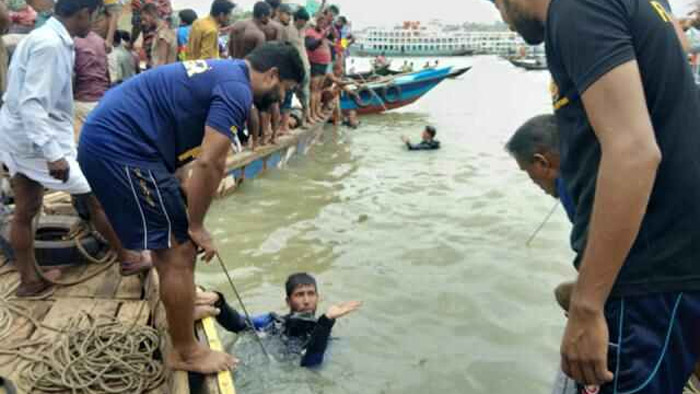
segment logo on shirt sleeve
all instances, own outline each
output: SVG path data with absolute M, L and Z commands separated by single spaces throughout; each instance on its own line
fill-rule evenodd
M 191 78 L 196 75 L 204 73 L 211 70 L 211 68 L 205 60 L 192 60 L 190 61 L 186 61 L 182 62 L 187 74 L 187 76 Z
M 564 107 L 570 103 L 569 99 L 566 97 L 562 97 L 558 86 L 553 79 L 550 82 L 550 92 L 552 99 L 553 106 L 555 111 L 560 109 Z
M 650 1 L 650 3 L 652 7 L 658 15 L 659 15 L 663 22 L 667 23 L 671 23 L 671 18 L 668 13 L 668 11 L 664 8 L 662 4 L 657 1 Z

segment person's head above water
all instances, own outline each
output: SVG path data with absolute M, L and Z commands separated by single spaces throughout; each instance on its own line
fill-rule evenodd
M 86 37 L 89 33 L 92 26 L 92 22 L 96 18 L 97 10 L 101 8 L 103 4 L 103 0 L 59 0 L 55 3 L 54 10 L 54 14 L 65 27 L 71 36 Z
M 291 313 L 308 313 L 315 314 L 317 309 L 318 299 L 317 283 L 313 276 L 306 273 L 296 273 L 289 276 L 285 284 L 285 288 L 287 296 L 286 300 Z
M 245 59 L 250 65 L 250 77 L 253 94 L 256 105 L 272 102 L 279 102 L 285 96 L 287 91 L 292 90 L 305 79 L 306 73 L 301 57 L 295 47 L 288 43 L 276 42 L 271 42 L 262 45 L 249 54 Z
M 260 1 L 255 4 L 253 10 L 253 19 L 264 25 L 268 24 L 272 14 L 272 9 L 270 5 L 264 1 Z
M 436 128 L 432 126 L 428 125 L 430 126 L 426 126 L 422 134 L 422 139 L 425 141 L 432 141 L 435 137 L 437 133 Z
M 520 168 L 527 173 L 533 182 L 549 195 L 558 198 L 556 182 L 559 176 L 560 157 L 558 145 L 559 141 L 558 129 L 554 115 L 539 115 L 529 120 L 518 129 L 506 145 L 506 149 L 516 160 Z

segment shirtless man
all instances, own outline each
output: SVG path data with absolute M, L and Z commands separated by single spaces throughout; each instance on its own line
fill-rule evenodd
M 286 36 L 285 28 L 279 20 L 279 11 L 281 4 L 281 0 L 264 0 L 272 9 L 269 23 L 263 27 L 267 41 L 287 41 Z M 271 134 L 269 144 L 275 144 L 277 135 L 280 127 L 280 103 L 270 103 L 269 110 L 261 111 L 261 123 L 263 130 L 263 135 L 266 137 Z
M 263 30 L 265 33 L 266 41 L 285 41 L 285 29 L 283 25 L 279 19 L 279 12 L 281 4 L 281 0 L 264 0 L 271 8 L 271 12 L 270 21 L 267 25 L 263 26 Z
M 271 7 L 262 0 L 254 5 L 253 14 L 253 18 L 236 22 L 232 27 L 229 37 L 229 53 L 232 58 L 237 59 L 242 59 L 254 50 L 266 42 L 266 38 L 263 29 L 270 21 L 272 13 Z M 258 140 L 260 133 L 260 115 L 257 107 L 252 107 L 247 124 L 250 141 L 249 148 L 254 151 L 258 145 Z M 260 145 L 264 145 L 264 137 L 260 143 Z

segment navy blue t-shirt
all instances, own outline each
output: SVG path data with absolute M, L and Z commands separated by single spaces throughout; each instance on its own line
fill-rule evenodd
M 239 129 L 243 129 L 253 101 L 249 72 L 245 62 L 237 60 L 198 60 L 165 65 L 137 76 L 109 91 L 88 118 L 81 134 L 80 144 L 95 154 L 103 154 L 121 163 L 147 167 L 163 163 L 172 172 L 196 157 L 204 137 L 205 126 L 209 126 L 233 139 Z
M 687 59 L 673 25 L 669 6 L 665 0 L 552 0 L 548 11 L 545 42 L 549 68 L 553 79 L 553 102 L 560 133 L 561 175 L 575 207 L 571 239 L 573 248 L 577 253 L 575 265 L 579 265 L 586 246 L 602 150 L 586 114 L 581 95 L 600 78 L 616 67 L 633 60 L 637 62 L 656 139 L 663 156 L 640 231 L 620 272 L 612 292 L 616 296 L 633 295 L 659 292 L 700 290 L 700 100 Z

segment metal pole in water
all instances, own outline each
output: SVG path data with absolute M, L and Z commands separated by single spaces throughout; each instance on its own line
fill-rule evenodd
M 254 325 L 250 315 L 228 271 L 219 253 L 216 253 L 217 259 L 222 269 L 226 276 L 233 291 L 238 300 L 245 315 L 246 319 L 252 330 L 254 335 L 262 350 L 268 360 L 272 357 L 270 355 L 267 351 Z
M 537 235 L 547 223 L 558 207 L 560 203 L 558 199 L 557 201 L 543 221 L 539 226 L 533 233 L 527 241 L 525 245 L 529 247 L 531 243 Z

